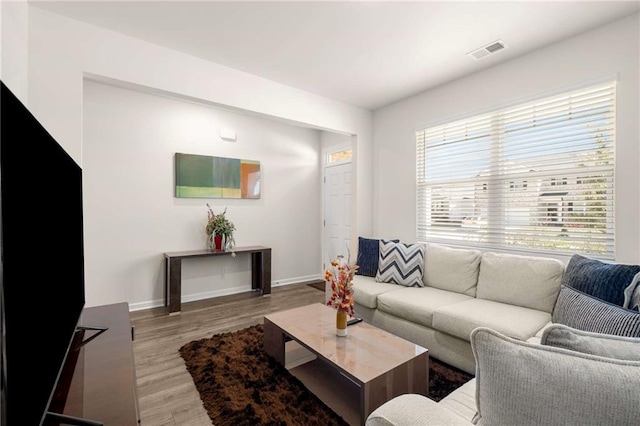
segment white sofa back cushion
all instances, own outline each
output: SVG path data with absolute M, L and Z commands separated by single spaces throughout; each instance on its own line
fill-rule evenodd
M 557 259 L 488 252 L 484 252 L 481 259 L 476 298 L 485 299 L 529 308 L 551 313 L 558 296 L 564 271 L 564 264 Z
M 463 294 L 470 296 L 475 297 L 478 280 L 479 267 L 481 259 L 481 252 L 477 250 L 463 249 L 458 249 L 432 244 L 428 244 L 426 248 L 424 276 L 424 285 Z

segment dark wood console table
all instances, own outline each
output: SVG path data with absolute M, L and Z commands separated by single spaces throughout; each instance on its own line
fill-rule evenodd
M 74 340 L 50 406 L 50 411 L 64 415 L 100 422 L 107 426 L 137 426 L 140 422 L 134 357 L 132 340 L 134 336 L 129 314 L 129 304 L 124 302 L 114 304 L 85 308 L 78 325 L 89 329 L 77 333 L 78 340 Z M 53 420 L 46 420 L 43 425 L 50 426 L 62 424 Z M 93 331 L 90 327 L 107 328 L 104 332 Z
M 165 253 L 166 271 L 166 282 L 165 305 L 169 307 L 169 315 L 181 312 L 181 264 L 183 259 L 188 258 L 215 256 L 225 256 L 233 253 L 240 254 L 247 253 L 251 254 L 252 286 L 252 290 L 260 290 L 264 296 L 271 293 L 271 248 L 260 246 L 248 246 L 244 247 L 236 247 L 231 251 L 225 251 L 205 249 Z

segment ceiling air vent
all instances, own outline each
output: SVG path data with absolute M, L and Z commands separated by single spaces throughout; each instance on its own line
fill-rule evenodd
M 478 49 L 477 49 L 467 54 L 477 60 L 499 51 L 506 47 L 505 43 L 501 40 L 498 40 Z

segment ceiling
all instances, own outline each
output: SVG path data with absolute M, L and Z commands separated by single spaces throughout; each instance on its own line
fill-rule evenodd
M 323 1 L 309 2 L 231 1 L 64 1 L 45 1 L 29 1 L 29 4 L 60 14 L 291 86 L 370 110 L 374 110 L 442 84 L 508 60 L 640 11 L 640 1 L 413 1 Z M 466 54 L 499 39 L 503 40 L 507 48 L 478 60 Z

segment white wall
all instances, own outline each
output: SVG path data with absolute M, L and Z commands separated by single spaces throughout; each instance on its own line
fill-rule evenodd
M 85 76 L 171 93 L 238 110 L 267 116 L 317 129 L 356 135 L 354 171 L 359 182 L 354 199 L 354 209 L 357 219 L 354 234 L 371 232 L 372 226 L 372 116 L 371 112 L 168 49 L 51 13 L 30 5 L 28 11 L 28 106 L 32 112 L 83 168 L 86 172 L 91 165 L 85 165 L 83 134 L 83 93 Z M 102 276 L 105 271 L 90 263 L 87 277 L 88 295 L 87 302 L 89 306 L 107 303 L 125 298 L 129 302 L 153 301 L 158 297 L 157 276 L 153 277 L 148 269 L 143 272 L 144 279 L 154 281 L 153 289 L 121 289 L 117 296 L 111 292 L 113 274 Z M 102 252 L 99 241 L 93 240 L 90 232 L 86 237 L 86 258 L 95 260 Z M 294 279 L 300 272 L 280 270 L 274 279 Z M 157 247 L 156 254 L 165 250 L 173 250 L 186 243 L 176 239 L 170 247 Z M 132 260 L 126 269 L 121 269 L 119 279 L 125 278 L 137 265 Z M 117 234 L 123 232 L 116 228 L 107 228 L 104 234 Z M 191 226 L 199 208 L 193 208 L 191 221 L 183 226 Z M 161 124 L 153 121 L 145 121 L 148 129 Z M 298 205 L 288 202 L 288 208 L 298 209 Z M 269 188 L 269 181 L 265 179 L 265 188 Z M 270 241 L 255 241 L 267 245 Z M 274 226 L 271 232 L 279 232 Z M 138 227 L 147 225 L 136 223 Z M 106 217 L 104 223 L 110 222 Z
M 84 174 L 86 295 L 88 304 L 128 301 L 133 309 L 164 304 L 164 253 L 206 247 L 205 227 L 207 216 L 207 202 L 217 213 L 227 208 L 227 216 L 236 226 L 235 238 L 238 246 L 264 245 L 272 248 L 272 277 L 274 285 L 321 278 L 321 180 L 319 131 L 190 102 L 172 99 L 86 80 L 84 87 L 83 158 Z M 261 164 L 262 195 L 260 200 L 187 199 L 174 197 L 174 152 L 259 160 Z M 250 290 L 251 276 L 250 257 L 246 255 L 190 260 L 183 263 L 182 296 L 185 301 Z M 238 137 L 236 142 L 224 142 L 219 137 L 220 128 L 236 130 Z
M 28 88 L 27 75 L 28 63 L 27 59 L 28 55 L 28 12 L 29 8 L 26 0 L 15 0 L 10 2 L 6 1 L 0 1 L 0 77 L 4 83 L 23 104 L 28 105 Z
M 394 235 L 405 241 L 416 241 L 415 164 L 415 130 L 431 124 L 498 107 L 513 101 L 547 93 L 604 76 L 618 76 L 617 97 L 616 185 L 615 202 L 616 228 L 616 261 L 638 263 L 640 259 L 640 167 L 640 117 L 639 96 L 640 56 L 639 15 L 635 15 L 458 80 L 381 109 L 374 112 L 374 166 L 375 174 L 374 209 L 374 230 L 377 235 Z
M 349 146 L 352 142 L 352 136 L 350 135 L 339 134 L 333 132 L 321 131 L 320 134 L 321 149 L 326 149 L 333 146 L 342 145 Z
M 371 138 L 371 112 L 191 56 L 51 13 L 32 6 L 29 11 L 29 94 L 32 112 L 37 116 L 56 138 L 62 140 L 72 156 L 81 162 L 81 118 L 82 80 L 85 73 L 92 74 L 208 101 L 221 105 L 278 117 L 322 129 L 358 134 L 360 143 L 364 143 Z

